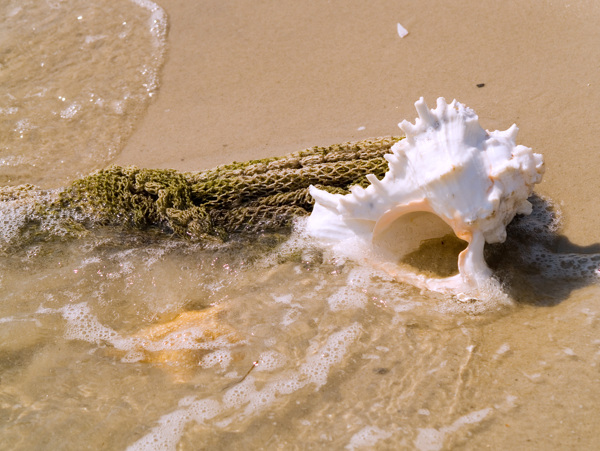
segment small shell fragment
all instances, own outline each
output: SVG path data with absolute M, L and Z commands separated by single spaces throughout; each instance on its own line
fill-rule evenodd
M 408 35 L 408 30 L 407 30 L 399 23 L 397 23 L 397 29 L 398 35 L 402 38 Z

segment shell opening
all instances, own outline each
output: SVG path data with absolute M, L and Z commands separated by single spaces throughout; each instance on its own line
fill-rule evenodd
M 431 278 L 446 278 L 459 274 L 458 261 L 459 254 L 467 247 L 468 243 L 457 237 L 451 227 L 437 215 L 424 211 L 412 211 L 407 213 L 401 214 L 392 219 L 386 218 L 387 226 L 374 233 L 372 242 L 375 249 L 384 259 L 393 261 L 402 267 Z

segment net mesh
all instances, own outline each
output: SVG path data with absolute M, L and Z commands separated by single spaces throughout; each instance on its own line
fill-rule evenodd
M 291 227 L 293 218 L 311 213 L 313 201 L 307 190 L 311 184 L 331 192 L 345 194 L 352 185 L 368 186 L 366 175 L 373 174 L 381 179 L 389 167 L 384 156 L 400 138 L 388 137 L 323 147 L 315 147 L 285 156 L 225 165 L 207 171 L 182 173 L 172 170 L 112 166 L 75 181 L 65 188 L 52 191 L 42 191 L 30 186 L 0 188 L 0 209 L 4 210 L 6 240 L 9 234 L 22 240 L 79 235 L 97 226 L 120 226 L 144 230 L 151 229 L 192 240 L 226 240 L 231 234 L 281 230 Z M 11 221 L 10 216 L 17 216 L 19 220 Z

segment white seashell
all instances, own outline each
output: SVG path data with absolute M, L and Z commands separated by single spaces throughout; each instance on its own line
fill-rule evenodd
M 544 171 L 542 156 L 515 142 L 518 130 L 515 124 L 505 131 L 486 132 L 480 125 L 474 111 L 455 100 L 448 105 L 443 97 L 437 99 L 437 108 L 430 110 L 422 98 L 414 104 L 419 115 L 414 124 L 404 121 L 398 125 L 407 137 L 395 144 L 386 158 L 390 168 L 381 181 L 373 175 L 367 176 L 370 184 L 366 189 L 354 187 L 348 195 L 332 194 L 310 186 L 310 192 L 316 203 L 307 223 L 307 232 L 313 237 L 330 244 L 343 243 L 339 248 L 350 249 L 353 242 L 379 264 L 399 279 L 427 289 L 462 296 L 480 296 L 492 274 L 483 257 L 484 244 L 505 241 L 506 226 L 516 214 L 530 214 L 532 206 L 527 199 L 532 194 L 534 185 L 540 182 Z M 457 237 L 467 242 L 467 247 L 458 255 L 458 275 L 439 278 L 427 276 L 414 269 L 401 268 L 397 261 L 391 262 L 388 256 L 409 253 L 415 236 L 422 240 L 442 236 L 449 226 Z

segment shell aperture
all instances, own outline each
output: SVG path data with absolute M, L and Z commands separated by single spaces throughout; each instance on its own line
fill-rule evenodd
M 392 273 L 399 279 L 420 287 L 461 297 L 479 297 L 493 275 L 485 261 L 483 253 L 485 243 L 503 242 L 506 238 L 506 227 L 516 214 L 529 214 L 532 206 L 527 199 L 533 192 L 533 186 L 541 181 L 544 171 L 543 157 L 527 147 L 515 143 L 518 128 L 514 125 L 505 131 L 487 131 L 482 128 L 474 111 L 455 100 L 448 104 L 444 98 L 438 98 L 436 109 L 429 109 L 422 97 L 415 105 L 419 116 L 413 124 L 403 120 L 399 125 L 407 137 L 396 143 L 386 157 L 390 167 L 381 180 L 373 175 L 367 176 L 370 184 L 367 188 L 353 187 L 349 195 L 333 194 L 311 187 L 310 192 L 316 203 L 307 223 L 307 233 L 321 241 L 342 248 L 357 248 L 348 244 L 354 242 L 363 253 L 367 249 L 368 258 Z M 388 258 L 398 246 L 393 243 L 417 238 L 421 241 L 439 236 L 446 224 L 458 239 L 466 241 L 467 246 L 458 256 L 458 274 L 447 277 L 435 277 L 399 266 Z M 390 240 L 388 236 L 382 246 L 379 241 L 392 226 L 400 231 Z

